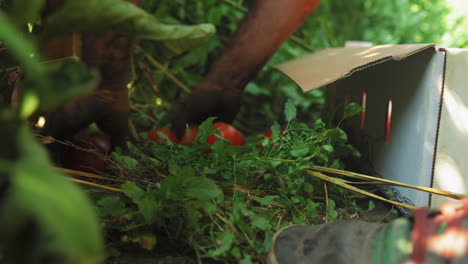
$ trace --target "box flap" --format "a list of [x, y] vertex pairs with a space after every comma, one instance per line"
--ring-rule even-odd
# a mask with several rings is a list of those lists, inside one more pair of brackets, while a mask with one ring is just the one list
[[288, 76], [302, 88], [304, 92], [308, 92], [334, 82], [350, 75], [355, 72], [389, 60], [401, 60], [411, 55], [431, 47], [435, 47], [435, 44], [410, 44], [406, 45], [383, 45], [371, 47], [339, 48], [326, 49], [276, 66], [274, 66]]

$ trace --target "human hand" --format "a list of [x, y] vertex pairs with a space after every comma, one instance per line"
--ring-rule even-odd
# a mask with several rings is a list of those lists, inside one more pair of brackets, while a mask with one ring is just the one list
[[217, 121], [230, 123], [239, 111], [241, 103], [242, 91], [241, 89], [224, 88], [203, 84], [199, 84], [193, 89], [186, 103], [175, 108], [175, 117], [172, 123], [172, 129], [177, 137], [181, 138], [185, 131], [186, 124], [199, 124], [209, 117], [218, 117]]

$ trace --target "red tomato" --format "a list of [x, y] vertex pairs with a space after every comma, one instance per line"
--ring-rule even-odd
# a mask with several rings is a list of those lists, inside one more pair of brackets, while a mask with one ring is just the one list
[[[272, 136], [272, 131], [270, 130], [265, 133], [263, 138], [261, 139], [266, 138], [271, 138]], [[282, 128], [279, 130], [284, 131], [285, 131], [285, 128]], [[287, 135], [287, 133], [283, 133], [283, 137]]]
[[171, 141], [177, 144], [179, 141], [178, 139], [171, 130], [164, 128], [157, 128], [159, 129], [152, 130], [148, 132], [148, 138], [153, 141], [156, 142], [166, 142], [166, 139], [159, 136], [157, 132], [159, 131], [165, 134], [169, 139]]
[[185, 145], [191, 145], [192, 143], [195, 139], [198, 133], [198, 127], [193, 125], [191, 126], [190, 126], [189, 130], [185, 132], [185, 133], [180, 141], [180, 144]]
[[[220, 133], [223, 138], [230, 141], [232, 146], [241, 146], [245, 144], [245, 139], [242, 133], [234, 127], [228, 124], [221, 122], [217, 122], [213, 124], [215, 130], [218, 129], [220, 130]], [[214, 133], [207, 138], [207, 143], [211, 145], [215, 143], [219, 139]]]
[[81, 133], [74, 139], [71, 142], [78, 147], [82, 149], [66, 145], [61, 154], [61, 163], [63, 167], [70, 169], [83, 171], [93, 173], [99, 173], [105, 171], [107, 164], [107, 160], [103, 159], [111, 150], [111, 143], [108, 136], [100, 132], [92, 132], [86, 131]]

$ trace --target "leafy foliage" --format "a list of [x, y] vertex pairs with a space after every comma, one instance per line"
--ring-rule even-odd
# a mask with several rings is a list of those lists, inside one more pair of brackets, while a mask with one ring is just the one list
[[[118, 204], [112, 212], [108, 208], [104, 208], [109, 229], [145, 235], [152, 229], [158, 242], [168, 238], [177, 249], [181, 248], [180, 241], [186, 241], [186, 247], [192, 248], [200, 259], [211, 258], [228, 262], [259, 261], [262, 255], [269, 251], [273, 235], [275, 231], [291, 222], [299, 224], [311, 224], [323, 222], [322, 216], [327, 215], [330, 221], [338, 217], [337, 204], [350, 210], [359, 210], [351, 203], [347, 203], [348, 191], [331, 186], [327, 187], [330, 198], [327, 208], [322, 201], [325, 196], [323, 184], [320, 180], [308, 177], [302, 170], [316, 165], [343, 168], [343, 157], [358, 156], [358, 152], [348, 144], [346, 135], [340, 128], [327, 128], [320, 119], [310, 125], [295, 120], [296, 109], [290, 101], [285, 105], [286, 126], [282, 132], [278, 123], [272, 125], [272, 134], [271, 138], [260, 136], [250, 138], [250, 143], [244, 146], [226, 146], [221, 140], [211, 146], [206, 143], [206, 138], [214, 132], [211, 118], [199, 126], [199, 134], [191, 146], [178, 145], [171, 143], [155, 143], [148, 140], [137, 146], [129, 144], [127, 153], [114, 153], [116, 160], [138, 160], [137, 164], [128, 169], [139, 175], [145, 175], [145, 180], [141, 181], [139, 177], [133, 178], [134, 183], [128, 183], [122, 186], [122, 190], [130, 200], [113, 195], [112, 204]], [[123, 162], [114, 168], [116, 174], [125, 169], [127, 165]], [[111, 198], [97, 196], [98, 204], [102, 204]], [[126, 226], [118, 225], [120, 217], [126, 218]], [[122, 203], [126, 204], [125, 211], [122, 211]], [[213, 151], [206, 155], [207, 147]], [[138, 157], [149, 157], [143, 160]], [[117, 212], [122, 216], [116, 217]]]
[[[0, 168], [1, 173], [9, 176], [9, 186], [0, 215], [2, 225], [10, 227], [2, 236], [0, 242], [11, 241], [22, 232], [23, 228], [37, 220], [39, 230], [43, 229], [50, 237], [45, 237], [43, 242], [47, 241], [48, 246], [41, 251], [34, 248], [27, 248], [32, 254], [8, 255], [13, 248], [23, 248], [25, 242], [13, 243], [7, 243], [6, 253], [8, 261], [19, 263], [29, 263], [33, 260], [25, 261], [21, 258], [29, 257], [41, 260], [49, 256], [60, 257], [61, 261], [69, 263], [96, 263], [102, 259], [102, 240], [101, 231], [94, 210], [90, 205], [87, 197], [74, 185], [66, 179], [52, 167], [42, 146], [34, 138], [25, 124], [14, 127], [15, 122], [2, 120], [3, 124], [17, 130], [18, 135], [17, 160], [9, 166]], [[31, 246], [40, 248], [44, 246], [39, 243]], [[32, 257], [33, 252], [37, 252], [38, 255]], [[0, 161], [6, 162], [3, 156]]]
[[[79, 96], [90, 93], [97, 84], [99, 77], [97, 73], [89, 69], [82, 63], [74, 58], [44, 64], [33, 36], [22, 31], [25, 22], [36, 22], [45, 1], [29, 0], [6, 2], [0, 1], [0, 8], [6, 8], [7, 13], [0, 9], [0, 52], [9, 54], [20, 66], [25, 73], [25, 78], [21, 83], [21, 98], [18, 109], [11, 109], [4, 105], [0, 105], [0, 123], [2, 139], [0, 146], [0, 196], [2, 200], [0, 206], [1, 224], [8, 230], [0, 235], [0, 254], [7, 263], [99, 263], [103, 258], [103, 240], [96, 214], [88, 199], [81, 190], [53, 168], [45, 150], [34, 137], [28, 127], [28, 118], [39, 111], [45, 111], [61, 105]], [[134, 32], [141, 35], [145, 34], [148, 39], [166, 40], [165, 45], [173, 53], [178, 53], [204, 39], [214, 32], [213, 26], [207, 25], [186, 27], [172, 26], [164, 26], [143, 11], [133, 9], [133, 15], [137, 14], [137, 19], [127, 20], [124, 33]], [[122, 5], [114, 5], [114, 1], [93, 1], [95, 9], [88, 12], [75, 12], [90, 20], [85, 25], [89, 29], [93, 27], [102, 30], [109, 30], [109, 26], [120, 25], [115, 20], [109, 21], [97, 19], [96, 10], [118, 10], [110, 13], [115, 19], [122, 14]], [[82, 28], [72, 28], [69, 23], [77, 16], [61, 17], [59, 12], [51, 21], [67, 28], [50, 27], [50, 31], [43, 31], [43, 41], [48, 37], [69, 33]], [[149, 223], [154, 216], [150, 215], [151, 200], [141, 200], [141, 209], [146, 215]], [[123, 210], [123, 205], [110, 198], [100, 202], [101, 205], [112, 205]], [[1, 68], [2, 75], [12, 69]], [[67, 5], [72, 5], [78, 1], [68, 1]], [[188, 182], [192, 184], [205, 184], [205, 182]], [[150, 238], [147, 243], [154, 243]], [[65, 14], [71, 10], [64, 9]], [[159, 39], [155, 35], [162, 35]], [[192, 195], [196, 189], [192, 189]]]
[[[314, 224], [340, 217], [340, 209], [359, 210], [347, 191], [308, 177], [302, 171], [315, 165], [342, 168], [344, 158], [360, 155], [347, 142], [347, 136], [341, 129], [328, 127], [318, 118], [323, 100], [321, 89], [304, 95], [296, 85], [279, 73], [272, 71], [271, 66], [320, 48], [342, 46], [346, 40], [364, 40], [379, 44], [438, 42], [447, 28], [442, 19], [447, 12], [445, 1], [415, 0], [379, 1], [365, 0], [339, 1], [323, 0], [319, 7], [289, 41], [284, 44], [253, 82], [249, 83], [244, 92], [244, 105], [235, 125], [252, 134], [272, 128], [271, 138], [260, 136], [249, 138], [250, 143], [243, 147], [231, 146], [223, 139], [209, 147], [205, 140], [213, 131], [211, 118], [203, 124], [196, 140], [191, 146], [157, 143], [146, 140], [137, 145], [129, 143], [127, 150], [118, 150], [112, 154], [113, 172], [131, 183], [123, 184], [121, 196], [90, 189], [89, 193], [95, 201], [97, 211], [109, 236], [117, 234], [120, 243], [138, 243], [142, 248], [149, 249], [166, 244], [176, 247], [180, 253], [196, 254], [199, 260], [209, 258], [227, 262], [251, 263], [259, 260], [270, 248], [274, 232], [289, 223]], [[25, 32], [25, 22], [37, 22], [44, 0], [0, 0], [0, 54], [6, 46], [9, 53], [23, 68], [27, 76], [22, 85], [23, 95], [18, 112], [0, 105], [0, 134], [3, 139], [0, 144], [0, 219], [6, 231], [0, 235], [0, 249], [10, 251], [4, 257], [16, 263], [97, 263], [102, 255], [102, 240], [93, 209], [80, 191], [52, 168], [46, 154], [27, 129], [27, 118], [39, 110], [46, 110], [66, 102], [77, 96], [89, 93], [98, 80], [97, 74], [73, 59], [44, 65], [33, 36]], [[181, 87], [192, 87], [199, 81], [226, 44], [246, 11], [247, 0], [170, 1], [143, 0], [143, 11], [122, 1], [69, 0], [64, 9], [50, 17], [50, 28], [40, 35], [41, 41], [74, 31], [92, 31], [105, 32], [111, 29], [141, 39], [132, 64], [132, 104], [134, 111], [132, 118], [140, 131], [168, 124], [172, 103], [184, 100], [187, 94], [180, 92]], [[345, 109], [344, 118], [349, 117], [362, 111], [355, 103]], [[207, 41], [184, 54], [182, 52], [207, 39]], [[217, 26], [217, 35], [208, 39], [215, 31], [208, 23]], [[202, 24], [198, 26], [180, 26], [180, 24]], [[211, 149], [211, 155], [204, 154], [207, 148]], [[461, 37], [456, 43], [466, 43]]]

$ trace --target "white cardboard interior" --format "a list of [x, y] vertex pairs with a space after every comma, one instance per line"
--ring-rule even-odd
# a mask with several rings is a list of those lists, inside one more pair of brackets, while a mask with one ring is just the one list
[[[468, 50], [440, 50], [435, 48], [433, 44], [417, 44], [413, 45], [389, 45], [366, 48], [350, 48], [328, 49], [280, 65], [276, 67], [287, 75], [306, 92], [330, 84], [327, 88], [327, 103], [335, 107], [354, 101], [362, 104], [364, 92], [366, 100], [364, 121], [359, 117], [348, 121], [344, 128], [361, 151], [366, 154], [376, 173], [384, 178], [415, 185], [439, 188], [449, 191], [467, 194], [468, 175], [462, 175], [468, 168]], [[438, 206], [445, 198], [431, 196], [426, 193], [406, 188], [395, 188], [397, 197], [400, 201], [419, 206], [427, 205]], [[385, 141], [386, 125], [389, 100], [392, 104], [391, 116], [390, 137], [389, 142]]]

